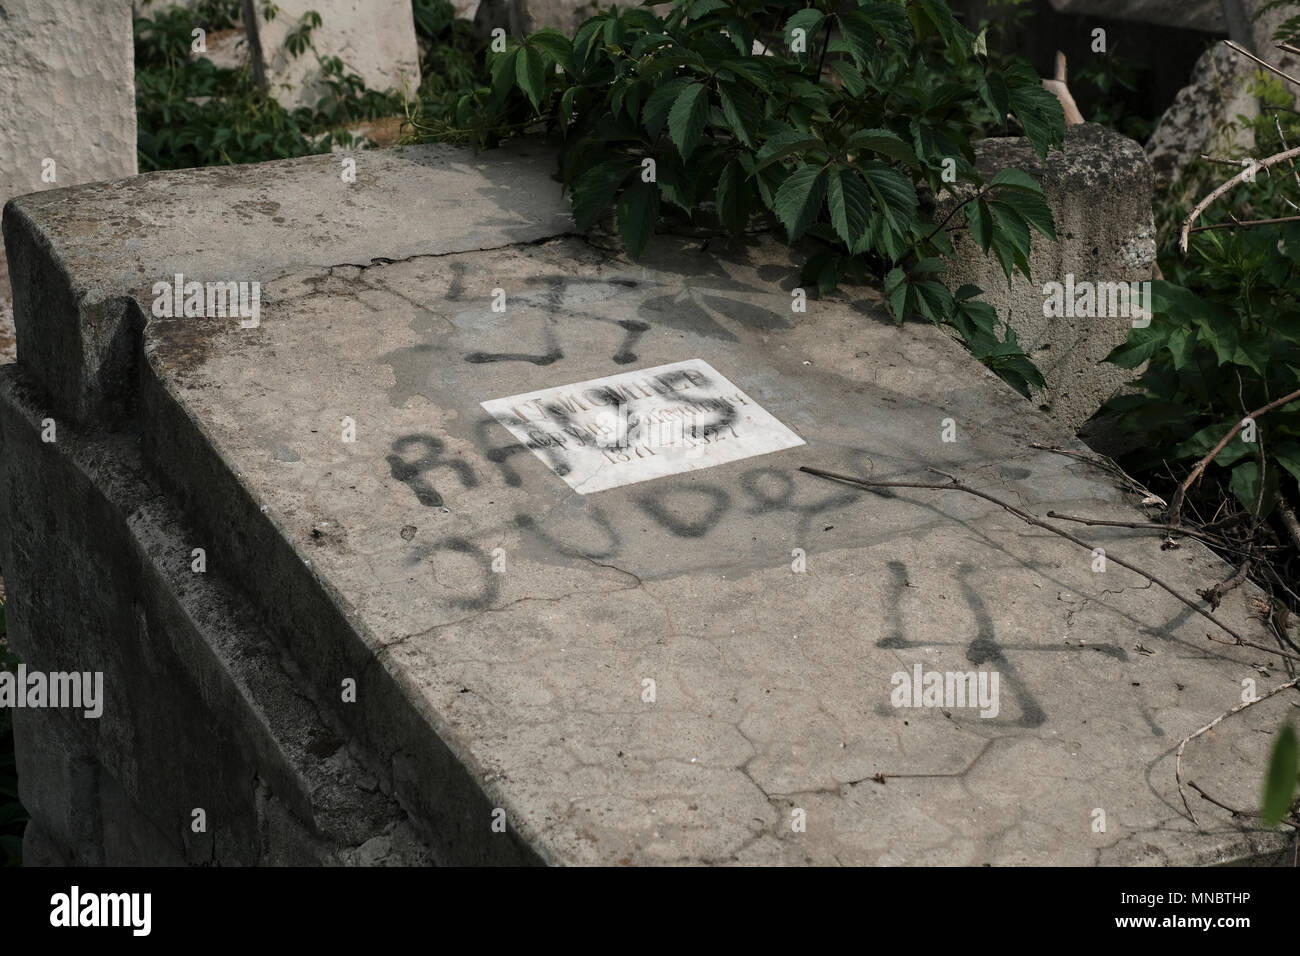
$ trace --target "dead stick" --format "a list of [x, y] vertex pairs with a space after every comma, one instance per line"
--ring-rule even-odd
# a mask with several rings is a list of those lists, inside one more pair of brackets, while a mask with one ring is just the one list
[[1169, 534], [1178, 534], [1196, 537], [1216, 545], [1223, 545], [1222, 539], [1197, 529], [1176, 525], [1155, 523], [1129, 522], [1099, 519], [1092, 519], [1049, 511], [1046, 516], [1053, 519], [1079, 523], [1090, 526], [1105, 526], [1157, 531]]
[[[1169, 523], [1176, 525], [1179, 523], [1181, 509], [1187, 491], [1200, 477], [1206, 468], [1223, 449], [1227, 444], [1245, 425], [1247, 421], [1255, 419], [1278, 407], [1300, 398], [1300, 390], [1296, 390], [1248, 414], [1231, 429], [1210, 452], [1197, 463], [1175, 493], [1169, 511]], [[1300, 156], [1300, 148], [1294, 151]]]
[[[931, 490], [959, 490], [991, 502], [1031, 525], [1039, 527], [1066, 539], [1091, 552], [1096, 550], [1093, 546], [1069, 533], [1053, 526], [1035, 516], [982, 491], [972, 488], [949, 476], [951, 480], [949, 484], [874, 481], [839, 474], [802, 465], [801, 471], [817, 476], [870, 488], [907, 488]], [[1165, 591], [1192, 610], [1206, 618], [1226, 633], [1232, 636], [1239, 645], [1252, 646], [1233, 629], [1153, 575], [1117, 557], [1107, 554], [1107, 559], [1138, 574]]]
[[1286, 689], [1300, 684], [1300, 678], [1295, 678], [1278, 686], [1261, 697], [1257, 697], [1239, 704], [1183, 739], [1176, 751], [1176, 761], [1175, 774], [1178, 790], [1184, 806], [1193, 822], [1199, 828], [1200, 824], [1187, 801], [1181, 777], [1181, 759], [1187, 743], [1210, 730], [1225, 719], [1273, 696]]
[[1252, 165], [1218, 187], [1202, 200], [1183, 221], [1179, 241], [1180, 252], [1185, 255], [1188, 250], [1188, 237], [1194, 222], [1212, 203], [1229, 190], [1240, 183], [1260, 169], [1266, 169], [1280, 162], [1300, 156], [1300, 146], [1271, 156]]
[[1272, 72], [1293, 84], [1300, 86], [1300, 81], [1262, 59], [1238, 44], [1230, 40], [1224, 40], [1225, 45], [1237, 52], [1247, 57], [1266, 69]]
[[[1189, 780], [1186, 787], [1195, 791], [1205, 800], [1227, 811], [1234, 817], [1262, 818], [1262, 814], [1256, 812], [1241, 810], [1230, 806], [1214, 798], [1193, 781]], [[1288, 816], [1279, 821], [1293, 827], [1300, 828], [1300, 820]]]
[[1300, 216], [1289, 216], [1276, 218], [1255, 220], [1235, 220], [1231, 222], [1199, 226], [1193, 228], [1189, 232], [1194, 233], [1221, 229], [1248, 228], [1265, 225], [1281, 224], [1300, 221]]

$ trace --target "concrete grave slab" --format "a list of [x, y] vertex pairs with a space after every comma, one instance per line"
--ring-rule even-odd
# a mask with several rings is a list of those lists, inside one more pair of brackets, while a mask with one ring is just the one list
[[[1188, 820], [1173, 781], [1173, 754], [1181, 738], [1239, 702], [1244, 678], [1266, 690], [1286, 679], [1261, 652], [1210, 643], [1207, 623], [1141, 578], [1042, 531], [956, 491], [872, 493], [799, 473], [801, 464], [886, 479], [953, 473], [1027, 508], [1133, 520], [1134, 505], [1099, 469], [1035, 445], [1085, 451], [936, 329], [889, 322], [875, 292], [859, 290], [790, 310], [799, 261], [776, 241], [716, 243], [661, 236], [635, 264], [598, 240], [568, 234], [559, 197], [526, 184], [514, 159], [409, 149], [386, 155], [351, 192], [336, 192], [334, 166], [316, 159], [217, 172], [199, 170], [21, 199], [5, 213], [10, 257], [86, 291], [75, 302], [90, 316], [119, 296], [138, 350], [125, 393], [111, 393], [55, 447], [39, 442], [40, 418], [79, 405], [87, 386], [59, 389], [50, 364], [28, 361], [0, 376], [3, 562], [13, 597], [10, 631], [29, 663], [97, 659], [117, 675], [117, 695], [94, 731], [70, 723], [156, 831], [172, 833], [184, 793], [154, 794], [166, 748], [148, 745], [156, 688], [116, 659], [145, 652], [222, 689], [216, 661], [228, 661], [239, 693], [209, 693], [212, 720], [256, 728], [257, 750], [225, 755], [229, 768], [190, 767], [253, 834], [262, 798], [231, 783], [258, 765], [282, 816], [323, 822], [312, 846], [354, 863], [385, 854], [406, 826], [439, 862], [979, 864], [1205, 863], [1241, 859], [1281, 846], [1283, 837], [1205, 810]], [[685, 362], [707, 363], [803, 443], [580, 495], [481, 404]], [[1187, 747], [1185, 774], [1229, 804], [1254, 805], [1269, 742], [1290, 701], [1280, 694]], [[227, 269], [261, 283], [262, 319], [144, 319], [150, 282]], [[1197, 544], [1162, 552], [1157, 537], [1099, 527], [1087, 539], [1154, 571], [1188, 594], [1229, 572]], [[899, 706], [917, 672], [998, 675], [996, 706]], [[22, 287], [16, 300], [21, 350], [74, 332], [78, 314], [48, 308], [71, 293]], [[129, 576], [72, 599], [58, 568], [96, 568], [128, 544], [151, 587], [132, 607]], [[240, 228], [212, 244], [175, 221], [171, 210], [224, 202], [239, 206]], [[203, 587], [218, 588], [247, 614], [199, 613], [188, 567], [192, 546], [207, 549]], [[51, 553], [66, 506], [47, 490], [66, 471], [85, 529]], [[274, 647], [283, 670], [245, 679], [242, 644]], [[458, 231], [437, 212], [445, 195], [474, 196], [466, 222], [502, 225]], [[1233, 626], [1263, 639], [1242, 587], [1218, 611]], [[46, 855], [63, 859], [57, 806], [36, 814]], [[168, 621], [187, 622], [175, 652], [153, 648]], [[339, 813], [377, 787], [363, 820], [344, 828]], [[311, 702], [309, 715], [274, 705], [286, 685]], [[127, 481], [106, 472], [114, 455], [135, 463]], [[246, 837], [216, 851], [259, 859]], [[322, 775], [332, 782], [323, 808], [308, 796]], [[114, 412], [128, 412], [113, 442], [101, 430]], [[348, 228], [333, 228], [341, 195], [350, 203]], [[198, 705], [175, 719], [182, 729], [204, 717]], [[316, 765], [338, 745], [347, 765]], [[506, 290], [506, 312], [492, 312], [495, 289]]]

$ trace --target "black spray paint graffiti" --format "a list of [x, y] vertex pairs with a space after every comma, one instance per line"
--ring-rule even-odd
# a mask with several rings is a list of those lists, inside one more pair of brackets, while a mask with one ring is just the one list
[[[427, 507], [443, 507], [443, 497], [424, 475], [440, 468], [448, 468], [456, 472], [463, 487], [472, 488], [477, 485], [477, 479], [471, 466], [466, 462], [458, 460], [443, 460], [441, 456], [445, 446], [441, 440], [431, 435], [410, 434], [397, 438], [392, 447], [392, 453], [386, 457], [393, 478], [407, 484], [416, 495], [418, 501]], [[422, 447], [425, 453], [417, 459], [408, 459], [408, 451]]]
[[[975, 617], [977, 633], [965, 649], [965, 658], [977, 667], [988, 665], [994, 666], [1019, 699], [1020, 718], [1014, 723], [1027, 729], [1040, 726], [1046, 721], [1046, 714], [1007, 655], [1007, 651], [1036, 653], [1046, 651], [1077, 652], [1077, 648], [1066, 645], [1020, 644], [1002, 644], [997, 639], [995, 626], [983, 598], [971, 584], [970, 577], [976, 569], [967, 563], [956, 568], [964, 599]], [[890, 575], [890, 619], [888, 633], [875, 643], [879, 648], [902, 649], [921, 647], [953, 647], [957, 644], [927, 640], [923, 642], [910, 641], [905, 635], [901, 611], [902, 598], [909, 584], [907, 567], [900, 561], [890, 561], [887, 565]], [[1113, 644], [1091, 644], [1091, 649], [1120, 661], [1127, 661], [1128, 657], [1123, 648]]]
[[500, 576], [493, 571], [491, 557], [475, 544], [463, 538], [452, 536], [436, 544], [421, 544], [414, 547], [406, 560], [409, 566], [418, 565], [444, 551], [466, 556], [478, 567], [480, 581], [475, 591], [447, 599], [453, 606], [469, 610], [487, 610], [497, 601], [500, 588]]

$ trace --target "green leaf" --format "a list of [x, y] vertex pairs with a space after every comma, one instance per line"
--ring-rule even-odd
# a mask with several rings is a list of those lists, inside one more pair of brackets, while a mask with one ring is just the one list
[[989, 251], [991, 243], [993, 230], [993, 222], [991, 213], [985, 200], [981, 198], [976, 201], [973, 213], [969, 204], [967, 208], [967, 217], [971, 235], [986, 255]]
[[1054, 94], [1042, 87], [1040, 79], [1025, 66], [1022, 71], [1009, 70], [1007, 74], [1011, 111], [1020, 122], [1028, 139], [1040, 158], [1045, 158], [1050, 147], [1062, 145], [1064, 130], [1064, 114], [1060, 102]]
[[668, 115], [668, 128], [671, 139], [676, 144], [683, 159], [688, 159], [698, 144], [704, 130], [709, 106], [706, 86], [700, 83], [694, 83], [689, 86], [677, 97]]
[[499, 102], [504, 100], [510, 89], [516, 80], [516, 65], [521, 48], [516, 47], [494, 58], [490, 66], [493, 99]]
[[906, 233], [917, 208], [918, 201], [914, 185], [896, 169], [882, 163], [872, 162], [858, 166], [887, 222], [900, 234]]
[[1274, 445], [1270, 450], [1270, 454], [1275, 461], [1289, 472], [1293, 477], [1300, 478], [1300, 444], [1293, 442], [1283, 442]]
[[877, 34], [865, 16], [860, 12], [852, 12], [838, 16], [840, 32], [840, 43], [835, 45], [844, 49], [849, 53], [858, 69], [866, 71], [868, 66], [877, 55], [876, 42]]
[[523, 47], [516, 58], [516, 81], [533, 105], [535, 111], [540, 112], [540, 105], [545, 94], [545, 67], [541, 52], [531, 47]]
[[749, 93], [737, 85], [727, 84], [720, 88], [721, 109], [728, 126], [744, 145], [754, 149], [756, 143], [756, 134], [761, 121], [761, 112], [757, 103]]
[[998, 172], [989, 183], [989, 187], [1003, 187], [1009, 190], [1020, 190], [1043, 196], [1043, 191], [1039, 183], [1022, 170], [1015, 168], [1007, 168]]
[[793, 130], [786, 130], [768, 139], [757, 153], [753, 172], [757, 172], [790, 155], [812, 149], [825, 149], [825, 145], [821, 140]]
[[[1229, 487], [1247, 513], [1253, 514], [1260, 493], [1259, 478], [1259, 462], [1253, 460], [1240, 462], [1232, 469]], [[1267, 468], [1265, 478], [1265, 485], [1260, 516], [1265, 518], [1270, 514], [1276, 501], [1277, 475], [1277, 468]]]
[[947, 0], [911, 0], [919, 7], [934, 26], [946, 44], [950, 46], [957, 45], [966, 50], [972, 49], [974, 39], [973, 35], [958, 23], [948, 6]]
[[860, 3], [859, 10], [851, 15], [854, 19], [860, 18], [894, 50], [904, 50], [909, 47], [912, 36], [912, 29], [903, 10], [897, 4], [886, 2]]
[[544, 28], [530, 35], [528, 39], [528, 44], [539, 48], [554, 62], [560, 64], [565, 71], [571, 74], [575, 72], [573, 60], [573, 47], [569, 39], [561, 32], [553, 28]]
[[866, 89], [866, 81], [861, 71], [856, 68], [849, 61], [841, 59], [834, 59], [827, 64], [828, 68], [838, 75], [844, 86], [845, 91], [856, 99], [862, 97]]
[[913, 169], [919, 169], [921, 164], [911, 147], [892, 131], [884, 129], [872, 129], [855, 132], [844, 142], [847, 150], [868, 150], [901, 162]]
[[821, 11], [814, 8], [807, 8], [797, 12], [787, 20], [783, 36], [786, 45], [793, 53], [794, 31], [801, 28], [804, 32], [804, 51], [793, 55], [800, 57], [806, 57], [813, 52], [817, 33], [826, 17]]
[[1009, 215], [1013, 210], [1018, 219], [1026, 223], [1046, 238], [1052, 241], [1057, 239], [1053, 214], [1049, 205], [1042, 196], [1024, 192], [1001, 190], [993, 195], [992, 207]]
[[647, 99], [642, 111], [641, 118], [642, 124], [650, 135], [657, 136], [663, 128], [667, 120], [671, 107], [684, 88], [693, 81], [688, 77], [677, 77], [667, 81], [655, 89]]
[[976, 79], [977, 88], [983, 100], [989, 107], [997, 123], [1000, 127], [1005, 124], [1006, 117], [1010, 110], [1010, 95], [1005, 81], [999, 73], [993, 72], [986, 75], [978, 75]]
[[577, 179], [573, 188], [573, 216], [576, 224], [580, 230], [588, 230], [608, 207], [622, 183], [635, 168], [624, 161], [611, 161], [592, 168]]
[[748, 225], [750, 208], [752, 204], [752, 188], [739, 161], [734, 159], [727, 164], [719, 178], [716, 195], [717, 210], [724, 227], [733, 234], [739, 235], [743, 233]]
[[659, 191], [655, 183], [647, 183], [639, 179], [621, 194], [617, 207], [618, 227], [625, 246], [633, 259], [639, 258], [652, 235], [658, 218], [659, 204]]
[[1279, 733], [1273, 748], [1265, 778], [1261, 813], [1266, 825], [1275, 826], [1288, 814], [1294, 801], [1297, 787], [1297, 778], [1300, 774], [1300, 745], [1290, 724], [1286, 724]]
[[853, 169], [835, 168], [829, 172], [827, 202], [833, 228], [852, 251], [866, 231], [869, 222], [871, 207], [871, 193]]
[[677, 207], [689, 215], [693, 212], [695, 201], [694, 183], [680, 157], [674, 150], [665, 150], [663, 155], [656, 158], [656, 178], [663, 199]]
[[1130, 328], [1127, 340], [1112, 350], [1103, 361], [1125, 369], [1134, 369], [1150, 359], [1165, 343], [1167, 332], [1159, 328], [1154, 323], [1146, 328]]
[[914, 300], [914, 293], [903, 269], [895, 266], [886, 276], [883, 290], [892, 312], [897, 322], [902, 323], [912, 311], [909, 299]]
[[826, 191], [827, 170], [823, 166], [803, 165], [788, 176], [777, 191], [774, 202], [776, 215], [786, 227], [790, 243], [804, 234], [815, 220], [820, 210]]

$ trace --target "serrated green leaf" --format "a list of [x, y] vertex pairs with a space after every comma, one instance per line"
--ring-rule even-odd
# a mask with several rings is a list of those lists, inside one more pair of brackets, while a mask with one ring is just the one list
[[647, 183], [639, 179], [622, 192], [617, 205], [617, 218], [620, 235], [628, 252], [633, 259], [639, 258], [652, 235], [658, 219], [659, 203], [659, 191], [655, 183]]
[[676, 77], [666, 81], [656, 88], [646, 100], [641, 116], [641, 123], [650, 135], [657, 136], [664, 127], [673, 104], [681, 93], [692, 81], [689, 77]]
[[1026, 136], [1040, 158], [1045, 158], [1050, 146], [1061, 146], [1064, 129], [1064, 113], [1060, 102], [1054, 94], [1042, 87], [1041, 82], [1034, 76], [1034, 82], [1023, 81], [1018, 83], [1008, 82], [1008, 88], [1011, 111], [1024, 129]]
[[905, 13], [897, 4], [885, 2], [860, 3], [856, 16], [862, 18], [872, 30], [886, 42], [892, 49], [903, 50], [909, 46], [913, 34]]
[[993, 202], [994, 208], [1014, 210], [1018, 217], [1046, 238], [1054, 242], [1057, 238], [1053, 214], [1046, 200], [1040, 195], [1015, 190], [1000, 190], [994, 194]]
[[698, 144], [704, 130], [708, 113], [709, 103], [706, 87], [700, 83], [693, 83], [684, 89], [674, 102], [668, 116], [668, 126], [669, 134], [684, 160], [688, 159]]
[[866, 89], [866, 81], [861, 71], [848, 61], [841, 59], [834, 59], [827, 64], [828, 68], [838, 76], [843, 83], [845, 91], [855, 98], [862, 97]]
[[805, 233], [819, 214], [826, 190], [827, 171], [825, 167], [806, 165], [797, 169], [786, 178], [777, 191], [774, 200], [775, 213], [787, 229], [789, 241], [793, 242]]
[[610, 161], [590, 169], [575, 181], [573, 189], [573, 216], [576, 224], [580, 230], [588, 230], [609, 206], [622, 183], [636, 167], [622, 161]]
[[869, 189], [851, 168], [832, 168], [828, 178], [827, 204], [832, 224], [837, 234], [852, 251], [866, 232], [871, 213], [871, 195]]
[[744, 232], [748, 224], [750, 211], [752, 204], [752, 187], [740, 162], [734, 158], [724, 168], [718, 182], [716, 197], [718, 215], [724, 226], [731, 234], [739, 235]]
[[545, 94], [545, 66], [541, 53], [532, 47], [523, 47], [515, 59], [516, 73], [516, 81], [536, 110], [540, 113], [540, 105]]
[[911, 147], [892, 131], [885, 129], [873, 129], [856, 131], [845, 142], [846, 150], [866, 150], [880, 154], [901, 162], [914, 169], [919, 169], [921, 164]]
[[729, 84], [721, 87], [719, 91], [722, 111], [728, 127], [746, 146], [753, 148], [756, 144], [757, 130], [761, 122], [761, 112], [757, 103], [749, 93], [737, 85]]
[[883, 163], [871, 162], [858, 166], [887, 223], [899, 234], [906, 233], [911, 223], [918, 204], [915, 186], [896, 169]]
[[527, 43], [540, 49], [552, 62], [560, 64], [563, 69], [570, 74], [574, 73], [573, 52], [573, 46], [571, 42], [563, 33], [553, 28], [544, 28], [528, 36]]
[[[808, 8], [798, 11], [787, 20], [783, 35], [784, 41], [788, 49], [797, 57], [807, 57], [813, 52], [817, 33], [824, 21], [825, 15], [815, 8]], [[795, 53], [794, 47], [797, 28], [804, 31], [803, 44], [803, 51]]]
[[516, 81], [516, 65], [521, 48], [515, 47], [493, 59], [490, 68], [493, 99], [498, 102], [503, 101]]
[[1042, 196], [1043, 192], [1041, 185], [1028, 174], [1017, 168], [1012, 167], [1004, 169], [998, 172], [989, 183], [989, 187], [1004, 187], [1008, 190], [1016, 190], [1025, 191]]
[[825, 144], [819, 139], [797, 131], [788, 130], [768, 139], [757, 153], [753, 172], [759, 171], [793, 154], [813, 149], [825, 149]]
[[985, 200], [981, 197], [973, 205], [967, 204], [967, 219], [972, 237], [977, 243], [985, 254], [989, 253], [993, 230], [993, 222], [991, 213]]

